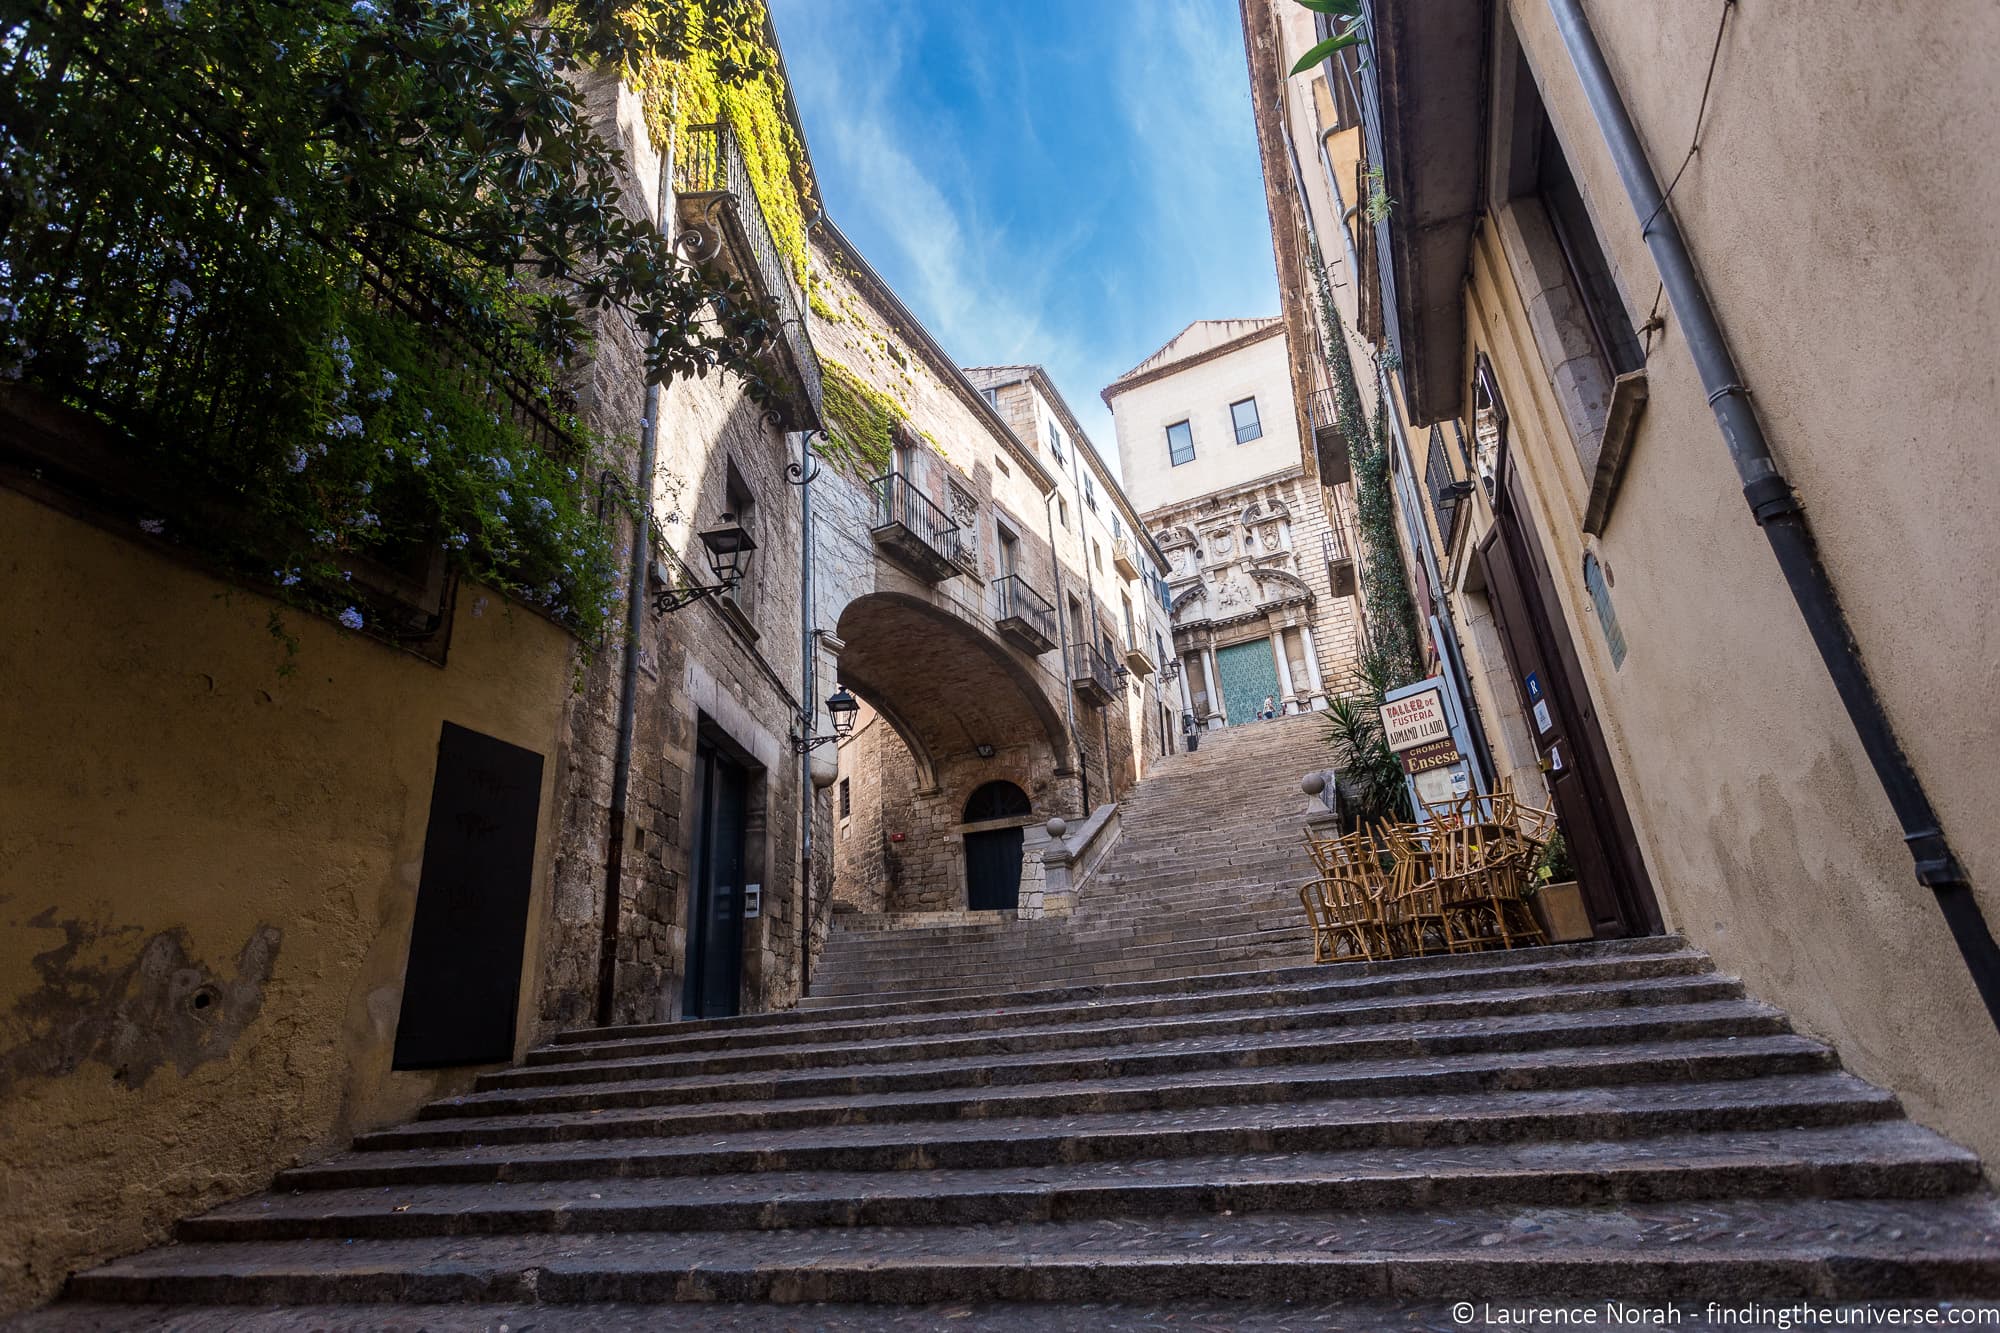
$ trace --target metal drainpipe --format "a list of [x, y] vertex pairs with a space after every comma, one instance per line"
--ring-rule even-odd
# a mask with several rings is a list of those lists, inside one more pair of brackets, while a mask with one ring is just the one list
[[[801, 650], [802, 654], [801, 737], [812, 735], [817, 720], [816, 637], [814, 630], [813, 547], [811, 488], [813, 473], [812, 431], [801, 432], [800, 484], [801, 506]], [[802, 819], [802, 883], [800, 903], [800, 1000], [805, 998], [809, 986], [813, 896], [813, 828], [816, 809], [816, 794], [812, 781], [810, 749], [800, 756]]]
[[2000, 1027], [2000, 952], [1931, 803], [1893, 729], [1870, 678], [1800, 502], [1776, 464], [1673, 213], [1668, 209], [1639, 137], [1579, 0], [1548, 0], [1594, 116], [1610, 150], [1699, 373], [1752, 512], [1763, 531], [1884, 792], [1894, 810], [1913, 859], [1918, 882], [1932, 891], [1991, 1017]]
[[[638, 664], [644, 629], [658, 426], [662, 402], [661, 385], [647, 383], [640, 436], [640, 455], [632, 500], [640, 510], [634, 517], [624, 656], [608, 826], [609, 847], [605, 877], [595, 1015], [598, 1027], [612, 1024], [629, 785], [636, 726]], [[668, 140], [661, 156], [657, 190], [656, 226], [672, 244], [672, 163], [675, 138], [673, 118], [677, 111], [677, 91], [670, 111]]]
[[1063, 603], [1064, 590], [1059, 556], [1056, 545], [1056, 526], [1053, 509], [1056, 493], [1053, 489], [1045, 498], [1045, 522], [1049, 535], [1052, 571], [1055, 588], [1055, 616], [1058, 626], [1061, 662], [1058, 674], [1064, 697], [1067, 732], [1078, 767], [1082, 790], [1082, 810], [1079, 816], [1079, 824], [1088, 819], [1090, 810], [1088, 765], [1076, 729], [1074, 694], [1069, 675], [1070, 667], [1066, 609]]

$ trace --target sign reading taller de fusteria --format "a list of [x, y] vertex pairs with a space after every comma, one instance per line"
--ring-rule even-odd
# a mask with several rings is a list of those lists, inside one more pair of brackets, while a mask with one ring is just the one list
[[1399, 699], [1383, 703], [1380, 710], [1387, 744], [1392, 751], [1399, 753], [1442, 740], [1449, 741], [1450, 731], [1440, 688], [1434, 687]]

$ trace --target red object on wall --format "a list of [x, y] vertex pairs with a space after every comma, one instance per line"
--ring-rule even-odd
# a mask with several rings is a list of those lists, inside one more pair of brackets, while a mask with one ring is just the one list
[[905, 841], [906, 835], [900, 832], [890, 834], [890, 842], [899, 843]]

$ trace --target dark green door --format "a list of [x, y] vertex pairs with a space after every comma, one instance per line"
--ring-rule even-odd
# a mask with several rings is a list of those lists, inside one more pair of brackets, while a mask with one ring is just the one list
[[738, 1012], [743, 934], [744, 840], [749, 780], [747, 770], [705, 745], [697, 750], [692, 807], [695, 815], [691, 853], [693, 880], [689, 901], [683, 992], [683, 1017], [690, 1018], [730, 1017]]
[[1259, 639], [1215, 650], [1215, 655], [1228, 725], [1237, 725], [1256, 720], [1266, 698], [1277, 699], [1281, 693], [1270, 639]]

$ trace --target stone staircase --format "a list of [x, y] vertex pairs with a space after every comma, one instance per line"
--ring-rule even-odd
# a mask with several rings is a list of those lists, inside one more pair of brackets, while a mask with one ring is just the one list
[[1120, 804], [1121, 837], [1081, 892], [1076, 912], [1068, 917], [1018, 921], [1009, 914], [974, 914], [986, 919], [909, 927], [902, 918], [837, 917], [814, 973], [810, 1006], [823, 1007], [883, 993], [936, 996], [966, 992], [965, 978], [1007, 976], [1023, 987], [1194, 975], [1228, 965], [1311, 957], [1296, 887], [1313, 873], [1301, 839], [1307, 803], [1298, 786], [1300, 777], [1331, 762], [1321, 717], [1306, 714], [1209, 733], [1197, 751], [1162, 758]]
[[1281, 909], [1296, 870], [1277, 843], [1294, 836], [1295, 802], [1240, 783], [1251, 751], [1300, 741], [1306, 727], [1288, 723], [1177, 761], [1133, 795], [1123, 859], [1074, 919], [1074, 960], [1020, 952], [997, 926], [927, 934], [944, 968], [844, 938], [837, 979], [881, 986], [791, 1013], [571, 1032], [401, 1126], [363, 1135], [341, 1156], [281, 1172], [272, 1191], [182, 1222], [177, 1243], [75, 1276], [66, 1301], [27, 1319], [32, 1328], [980, 1329], [1013, 1330], [1454, 1328], [1448, 1302], [1970, 1299], [2000, 1295], [2000, 1214], [1972, 1155], [1904, 1119], [1894, 1097], [1842, 1071], [1834, 1056], [1676, 937], [1367, 964], [1299, 966], [1303, 935]]

